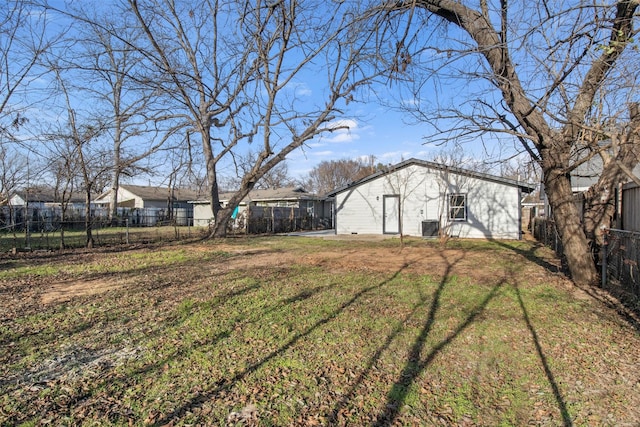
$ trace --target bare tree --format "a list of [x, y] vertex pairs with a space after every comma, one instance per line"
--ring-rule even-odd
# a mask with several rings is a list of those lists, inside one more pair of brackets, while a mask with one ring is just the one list
[[29, 167], [27, 159], [18, 152], [0, 144], [0, 212], [2, 215], [2, 221], [0, 221], [0, 227], [8, 229], [10, 227], [13, 232], [14, 248], [17, 242], [16, 227], [16, 213], [10, 199], [15, 191], [21, 188], [26, 188], [28, 183], [28, 175]]
[[[45, 71], [38, 66], [41, 56], [49, 50], [63, 32], [58, 33], [49, 28], [46, 14], [33, 1], [19, 0], [9, 0], [0, 10], [0, 138], [15, 140], [14, 132], [28, 120], [27, 110], [34, 104], [34, 99], [27, 96], [31, 88], [31, 83], [42, 75]], [[14, 100], [18, 95], [20, 100]]]
[[[463, 140], [479, 134], [508, 135], [520, 142], [522, 149], [540, 164], [545, 189], [564, 248], [564, 252], [573, 280], [581, 285], [597, 283], [597, 274], [590, 247], [595, 227], [605, 224], [615, 186], [638, 162], [638, 109], [632, 106], [623, 118], [621, 106], [633, 101], [637, 83], [638, 56], [632, 50], [638, 0], [619, 0], [608, 4], [578, 1], [566, 2], [517, 3], [480, 1], [477, 7], [449, 0], [418, 0], [410, 2], [390, 2], [381, 7], [383, 15], [392, 16], [397, 12], [400, 19], [390, 19], [397, 40], [389, 67], [398, 80], [414, 81], [412, 104], [422, 107], [414, 111], [420, 120], [431, 123], [443, 139]], [[593, 189], [595, 203], [588, 203], [584, 225], [573, 198], [570, 172], [587, 157], [605, 155], [600, 180]], [[431, 109], [420, 97], [426, 81], [435, 83], [436, 97], [431, 96]], [[446, 97], [438, 91], [456, 82], [456, 97]]]
[[[272, 168], [263, 175], [261, 179], [257, 181], [254, 188], [259, 189], [272, 189], [286, 187], [294, 185], [294, 179], [290, 176], [286, 160]], [[257, 160], [257, 153], [250, 151], [244, 156], [235, 156], [236, 170], [236, 176], [230, 180], [231, 188], [239, 188], [242, 179], [253, 167]]]
[[144, 36], [137, 26], [131, 14], [123, 13], [114, 14], [114, 9], [101, 10], [93, 5], [87, 11], [83, 3], [78, 10], [55, 10], [75, 23], [74, 30], [70, 37], [75, 42], [74, 49], [62, 56], [66, 68], [73, 70], [81, 77], [81, 83], [76, 84], [86, 97], [102, 108], [106, 132], [113, 141], [112, 147], [109, 219], [112, 220], [117, 210], [118, 188], [122, 177], [146, 171], [139, 163], [163, 148], [182, 126], [166, 120], [166, 109], [159, 109], [155, 102], [159, 97], [157, 91], [139, 81], [149, 78], [143, 73], [143, 54], [130, 46], [130, 42]]
[[[217, 165], [238, 143], [256, 132], [251, 127], [245, 132], [240, 128], [240, 117], [247, 108], [245, 92], [254, 78], [255, 62], [249, 42], [238, 34], [234, 15], [215, 0], [197, 2], [158, 0], [129, 0], [127, 4], [143, 34], [144, 39], [128, 41], [146, 57], [147, 74], [144, 83], [165, 96], [166, 103], [172, 106], [171, 111], [167, 110], [167, 118], [180, 122], [189, 137], [192, 133], [200, 136], [213, 214], [216, 219], [220, 207]], [[231, 1], [231, 9], [236, 5]]]
[[63, 150], [58, 152], [66, 153], [69, 159], [65, 164], [71, 168], [68, 179], [79, 176], [80, 186], [85, 196], [85, 211], [84, 215], [86, 239], [86, 248], [92, 248], [94, 244], [91, 205], [93, 193], [98, 190], [98, 186], [104, 175], [111, 170], [108, 160], [108, 151], [98, 143], [104, 134], [106, 126], [99, 118], [84, 117], [79, 119], [78, 115], [71, 98], [71, 91], [59, 67], [52, 63], [51, 68], [56, 77], [57, 86], [63, 101], [64, 109], [67, 115], [67, 122], [65, 128], [49, 134], [47, 138], [51, 141], [57, 141], [64, 146]]
[[47, 144], [50, 148], [50, 161], [47, 166], [48, 172], [52, 177], [54, 195], [55, 201], [59, 203], [60, 207], [60, 244], [59, 248], [62, 250], [66, 247], [65, 238], [65, 230], [69, 204], [76, 190], [80, 185], [77, 174], [77, 162], [76, 148], [64, 134], [60, 132], [49, 133], [47, 140]]
[[[377, 59], [371, 49], [374, 34], [371, 29], [375, 27], [375, 21], [353, 19], [361, 13], [356, 9], [357, 3], [341, 2], [331, 4], [331, 14], [317, 13], [327, 7], [326, 2], [304, 1], [262, 3], [248, 11], [242, 21], [257, 55], [257, 68], [258, 82], [261, 90], [255, 92], [260, 96], [254, 104], [260, 107], [256, 115], [259, 119], [261, 145], [257, 160], [251, 170], [243, 177], [240, 188], [230, 199], [229, 204], [223, 211], [220, 224], [216, 224], [214, 235], [219, 236], [224, 233], [221, 228], [230, 217], [234, 207], [242, 200], [265, 173], [285, 159], [287, 155], [318, 135], [344, 128], [335, 119], [341, 112], [341, 107], [354, 100], [360, 88], [371, 84], [377, 74], [371, 63]], [[324, 101], [305, 110], [304, 104], [289, 94], [298, 79], [309, 73], [321, 71], [326, 79], [323, 83]]]
[[365, 159], [346, 159], [322, 161], [309, 172], [309, 176], [304, 180], [310, 184], [309, 190], [319, 194], [325, 194], [331, 191], [342, 187], [359, 180], [383, 168], [383, 166], [375, 164], [375, 156], [370, 156]]
[[[343, 104], [353, 99], [359, 87], [368, 83], [373, 75], [366, 63], [368, 51], [373, 34], [365, 21], [354, 21], [356, 2], [342, 2], [331, 5], [331, 13], [317, 13], [328, 6], [323, 2], [315, 0], [277, 2], [259, 1], [254, 4], [234, 0], [225, 2], [210, 0], [196, 3], [164, 0], [129, 0], [128, 4], [146, 36], [147, 44], [139, 46], [155, 75], [150, 81], [180, 108], [176, 117], [182, 119], [189, 130], [200, 135], [215, 225], [212, 236], [217, 237], [226, 235], [226, 225], [235, 207], [261, 179], [290, 153], [317, 135], [338, 129], [330, 124]], [[246, 152], [247, 145], [259, 139], [255, 162], [244, 174], [235, 193], [224, 208], [220, 206], [218, 164], [232, 154]], [[324, 100], [311, 104], [295, 92], [303, 78], [320, 73], [326, 78], [323, 84]]]
[[3, 202], [8, 201], [14, 191], [27, 184], [27, 176], [28, 166], [26, 158], [20, 153], [8, 147], [0, 145], [0, 198]]

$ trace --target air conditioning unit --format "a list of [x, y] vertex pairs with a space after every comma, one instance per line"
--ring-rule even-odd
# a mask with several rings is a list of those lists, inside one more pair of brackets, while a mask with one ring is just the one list
[[425, 237], [438, 237], [439, 233], [439, 221], [437, 220], [424, 220], [426, 221], [422, 221], [422, 236]]

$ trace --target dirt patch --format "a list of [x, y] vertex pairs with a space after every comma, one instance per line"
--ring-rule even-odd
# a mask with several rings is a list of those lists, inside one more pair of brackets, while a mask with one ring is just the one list
[[62, 282], [54, 282], [50, 284], [44, 289], [41, 298], [42, 304], [48, 304], [68, 301], [75, 297], [94, 295], [123, 287], [117, 280], [106, 280], [102, 279], [86, 280], [80, 280], [66, 280]]
[[[249, 269], [265, 267], [289, 266], [295, 263], [321, 267], [331, 271], [372, 271], [392, 274], [401, 272], [430, 275], [435, 278], [446, 276], [458, 276], [485, 283], [496, 283], [506, 280], [503, 266], [486, 265], [486, 256], [480, 251], [472, 251], [434, 246], [410, 246], [400, 247], [399, 241], [397, 247], [359, 245], [353, 248], [342, 248], [303, 254], [286, 251], [274, 252], [270, 246], [254, 247], [243, 247], [221, 244], [215, 246], [215, 250], [224, 252], [234, 255], [220, 262], [209, 265], [196, 264], [194, 271], [183, 270], [184, 275], [202, 275], [219, 273], [242, 268]], [[46, 283], [40, 282], [37, 287], [41, 303], [48, 304], [66, 301], [76, 297], [84, 297], [122, 288], [131, 284], [129, 279], [115, 275], [110, 277], [62, 279]], [[590, 298], [584, 291], [576, 288], [560, 272], [561, 267], [558, 260], [550, 257], [545, 261], [550, 268], [536, 268], [536, 264], [531, 264], [530, 271], [517, 273], [546, 282], [559, 283], [573, 290], [578, 298]], [[65, 258], [65, 262], [80, 262], [100, 258], [100, 252], [74, 254]], [[212, 244], [191, 244], [188, 251], [205, 254], [212, 251]], [[381, 236], [346, 236], [354, 242], [382, 240]], [[503, 263], [508, 264], [510, 259], [514, 262], [522, 256], [512, 252], [508, 252], [503, 255]], [[133, 249], [132, 253], [148, 251], [148, 249]], [[345, 240], [345, 236], [337, 236], [336, 239]]]

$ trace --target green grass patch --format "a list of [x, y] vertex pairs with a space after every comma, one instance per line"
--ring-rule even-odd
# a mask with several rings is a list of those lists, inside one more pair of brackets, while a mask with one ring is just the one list
[[[466, 269], [440, 276], [428, 268], [376, 269], [325, 268], [301, 260], [317, 253], [339, 251], [354, 253], [397, 248], [398, 241], [355, 242], [276, 238], [227, 240], [222, 251], [217, 241], [191, 251], [188, 245], [89, 257], [85, 266], [55, 258], [46, 268], [81, 277], [98, 273], [126, 277], [128, 286], [104, 293], [14, 313], [0, 323], [0, 425], [38, 425], [44, 422], [62, 425], [194, 425], [258, 424], [265, 425], [458, 425], [590, 424], [597, 416], [620, 423], [636, 421], [638, 399], [633, 397], [634, 386], [624, 374], [610, 373], [610, 363], [633, 363], [639, 341], [637, 334], [608, 314], [592, 300], [578, 299], [552, 275], [521, 254], [535, 251], [528, 243], [449, 241], [446, 248], [481, 260], [476, 269], [488, 269], [481, 282]], [[3, 271], [2, 288], [10, 291], [12, 280], [25, 277], [42, 287], [44, 273], [34, 273], [24, 265]], [[412, 239], [401, 252], [442, 250], [438, 243]], [[274, 262], [255, 262], [256, 254], [273, 254]], [[531, 271], [554, 280], [534, 280], [523, 271]], [[285, 256], [294, 261], [283, 265], [274, 261]], [[600, 375], [609, 375], [606, 384], [597, 382]], [[590, 394], [597, 387], [607, 393]]]
[[[118, 227], [94, 228], [92, 234], [95, 245], [118, 245], [175, 241], [194, 239], [205, 237], [208, 227], [191, 227], [155, 226], [153, 227]], [[24, 232], [0, 232], [0, 252], [5, 252], [15, 248], [19, 250], [26, 248], [33, 250], [55, 250], [60, 248], [62, 239], [64, 239], [64, 245], [68, 248], [81, 248], [86, 246], [86, 230], [65, 230], [63, 236], [59, 229], [50, 231], [32, 231], [28, 235]]]

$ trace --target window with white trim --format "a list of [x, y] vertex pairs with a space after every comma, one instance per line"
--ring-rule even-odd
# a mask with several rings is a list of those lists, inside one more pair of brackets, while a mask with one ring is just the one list
[[458, 193], [456, 194], [449, 194], [448, 198], [449, 212], [449, 221], [467, 221], [467, 195], [463, 193]]

